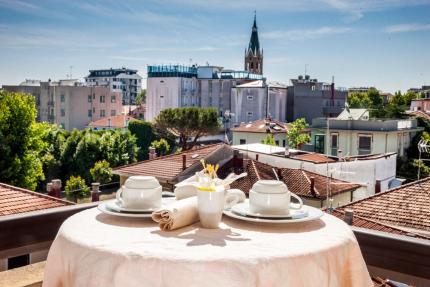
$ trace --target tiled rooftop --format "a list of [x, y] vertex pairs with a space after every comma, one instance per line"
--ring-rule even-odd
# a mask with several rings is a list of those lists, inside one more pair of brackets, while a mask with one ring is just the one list
[[183, 171], [182, 155], [186, 154], [186, 169], [196, 164], [200, 164], [200, 160], [205, 158], [217, 150], [225, 147], [227, 145], [221, 144], [213, 144], [210, 145], [190, 150], [178, 154], [156, 157], [158, 158], [143, 161], [132, 164], [119, 167], [113, 169], [114, 174], [129, 176], [136, 175], [143, 175], [154, 176], [160, 179], [172, 180]]
[[[130, 122], [131, 121], [136, 120], [136, 119], [130, 116], [126, 115], [116, 115], [118, 116], [113, 116], [105, 117], [95, 121], [91, 122], [88, 126], [90, 127], [105, 128], [109, 127], [114, 128], [125, 128], [126, 126], [126, 121]], [[109, 123], [109, 119], [111, 120], [110, 125]]]
[[285, 133], [288, 128], [288, 124], [285, 124], [277, 120], [264, 119], [260, 119], [252, 122], [247, 123], [243, 123], [238, 127], [232, 128], [231, 131], [236, 132], [240, 132], [263, 133], [267, 133], [267, 129], [270, 133], [274, 134], [279, 133]]
[[[368, 229], [394, 234], [407, 236], [417, 238], [426, 239], [430, 239], [430, 236], [426, 236], [418, 234], [412, 232], [408, 232], [403, 230], [368, 219], [359, 216], [354, 214], [353, 219], [352, 226]], [[334, 209], [330, 214], [339, 218], [343, 220], [344, 218], [344, 211], [339, 209]]]
[[337, 161], [333, 159], [322, 154], [316, 153], [302, 153], [304, 154], [292, 155], [291, 154], [290, 158], [295, 159], [316, 163], [328, 163], [335, 162]]
[[[324, 176], [303, 170], [284, 168], [278, 168], [256, 161], [248, 159], [244, 159], [243, 168], [239, 170], [232, 169], [232, 161], [224, 166], [220, 171], [220, 177], [223, 177], [233, 170], [237, 173], [245, 170], [248, 174], [247, 177], [240, 179], [231, 184], [231, 188], [239, 188], [247, 194], [256, 181], [262, 179], [275, 180], [279, 178], [281, 180], [287, 185], [290, 191], [300, 196], [304, 197], [322, 199], [326, 197], [327, 182], [328, 178]], [[354, 190], [360, 187], [358, 184], [354, 184], [335, 179], [332, 179], [329, 186], [333, 195], [349, 191]], [[311, 178], [314, 178], [314, 187], [313, 192], [311, 189]]]
[[10, 215], [15, 214], [46, 209], [65, 206], [74, 204], [70, 202], [28, 190], [16, 187], [2, 183], [0, 183], [0, 216]]
[[422, 230], [426, 232], [430, 232], [430, 177], [417, 181], [383, 192], [379, 193], [367, 198], [339, 207], [340, 211], [346, 208], [354, 210], [354, 216], [359, 216], [374, 221], [401, 228], [408, 228]]
[[415, 117], [421, 117], [427, 120], [430, 120], [430, 115], [427, 113], [423, 111], [409, 111], [406, 113], [410, 116]]

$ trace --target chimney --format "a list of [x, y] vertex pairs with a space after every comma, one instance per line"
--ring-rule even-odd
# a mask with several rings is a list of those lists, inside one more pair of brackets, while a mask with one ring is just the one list
[[239, 151], [238, 150], [234, 150], [233, 153], [233, 160], [232, 165], [233, 163], [233, 169], [236, 169], [243, 168], [243, 154], [239, 153]]
[[153, 159], [157, 157], [156, 150], [154, 147], [149, 147], [149, 159]]
[[352, 225], [353, 223], [354, 211], [351, 209], [345, 209], [344, 212], [344, 220], [348, 225]]
[[310, 193], [314, 196], [316, 195], [315, 188], [315, 179], [314, 177], [310, 177]]
[[186, 154], [182, 154], [182, 170], [185, 170], [186, 168]]
[[51, 193], [50, 195], [54, 197], [60, 198], [61, 196], [61, 186], [62, 188], [61, 180], [59, 179], [55, 179], [51, 181], [52, 185], [51, 186]]
[[92, 202], [100, 201], [99, 200], [99, 193], [100, 183], [95, 182], [91, 184], [92, 188], [91, 193]]

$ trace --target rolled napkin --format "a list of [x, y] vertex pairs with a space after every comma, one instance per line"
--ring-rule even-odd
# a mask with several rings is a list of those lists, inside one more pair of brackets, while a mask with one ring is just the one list
[[197, 196], [193, 196], [185, 199], [178, 200], [169, 205], [165, 208], [159, 210], [152, 213], [152, 219], [159, 224], [160, 229], [164, 231], [168, 231], [173, 230], [189, 225], [193, 224], [199, 220], [197, 205]]

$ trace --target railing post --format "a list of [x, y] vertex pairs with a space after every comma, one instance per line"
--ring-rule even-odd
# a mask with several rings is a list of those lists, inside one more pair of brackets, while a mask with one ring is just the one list
[[91, 196], [92, 202], [100, 201], [99, 200], [99, 193], [100, 183], [96, 182], [95, 182], [91, 184], [92, 188], [91, 192]]

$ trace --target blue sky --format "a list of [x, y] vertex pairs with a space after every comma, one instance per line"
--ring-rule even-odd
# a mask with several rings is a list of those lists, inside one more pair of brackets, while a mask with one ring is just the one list
[[334, 75], [337, 86], [375, 86], [381, 90], [393, 92], [430, 83], [430, 0], [303, 0], [299, 1], [279, 0], [213, 0], [209, 1], [199, 0], [118, 1], [0, 0], [0, 84], [16, 84], [27, 78], [44, 80], [66, 78], [71, 66], [74, 77], [85, 77], [90, 69], [117, 67], [124, 66], [137, 69], [146, 78], [146, 64], [187, 64], [192, 63], [217, 65], [233, 69], [243, 69], [243, 54], [249, 40], [253, 18], [253, 11], [257, 9], [257, 23], [259, 28], [260, 42], [264, 49], [264, 74], [268, 79], [288, 83], [290, 79], [304, 73], [305, 67], [311, 76], [329, 82]]

